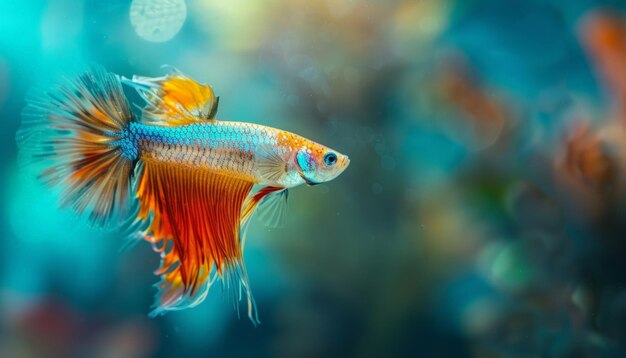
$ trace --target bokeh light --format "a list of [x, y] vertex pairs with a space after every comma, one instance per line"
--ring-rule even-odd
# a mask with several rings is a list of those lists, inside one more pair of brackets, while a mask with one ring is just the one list
[[185, 22], [187, 14], [187, 8], [184, 0], [133, 0], [130, 7], [130, 20], [133, 27], [138, 36], [148, 41], [155, 42], [164, 42], [170, 40], [178, 33]]

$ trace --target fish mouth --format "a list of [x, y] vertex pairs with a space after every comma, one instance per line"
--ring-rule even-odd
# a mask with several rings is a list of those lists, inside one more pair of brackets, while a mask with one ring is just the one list
[[345, 156], [342, 158], [341, 165], [344, 171], [349, 165], [350, 163], [350, 160], [348, 156]]

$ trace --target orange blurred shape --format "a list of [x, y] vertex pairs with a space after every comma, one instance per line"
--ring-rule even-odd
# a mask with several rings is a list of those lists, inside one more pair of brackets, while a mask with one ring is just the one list
[[580, 30], [581, 40], [589, 53], [599, 74], [608, 87], [617, 102], [616, 104], [621, 119], [626, 123], [626, 22], [623, 17], [614, 12], [603, 10], [600, 11], [596, 10], [586, 15], [581, 23]]
[[441, 80], [441, 88], [444, 99], [471, 120], [474, 126], [476, 135], [485, 142], [493, 143], [499, 136], [508, 119], [509, 115], [507, 108], [503, 105], [497, 97], [484, 88], [474, 77], [462, 61], [453, 60], [450, 65], [444, 67], [443, 74]]
[[584, 185], [599, 189], [604, 188], [613, 183], [617, 169], [615, 159], [608, 154], [601, 139], [592, 131], [587, 123], [578, 123], [573, 129], [566, 141], [563, 165], [564, 174], [575, 180], [577, 179]]
[[78, 339], [79, 329], [78, 317], [72, 312], [66, 306], [59, 302], [52, 300], [50, 301], [44, 301], [28, 310], [20, 317], [17, 323], [17, 329], [20, 333], [20, 337], [25, 340], [25, 344], [34, 351], [48, 352], [52, 355], [63, 356], [69, 352]]

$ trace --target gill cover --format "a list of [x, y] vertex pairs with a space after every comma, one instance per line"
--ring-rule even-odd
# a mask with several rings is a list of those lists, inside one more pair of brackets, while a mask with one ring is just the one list
[[320, 183], [312, 178], [314, 178], [316, 169], [316, 164], [313, 156], [304, 149], [301, 149], [296, 155], [296, 159], [298, 166], [298, 173], [307, 184], [312, 186]]

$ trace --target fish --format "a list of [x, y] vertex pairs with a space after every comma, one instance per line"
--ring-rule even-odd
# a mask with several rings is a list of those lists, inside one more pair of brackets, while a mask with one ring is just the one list
[[[254, 123], [216, 120], [219, 99], [209, 85], [199, 83], [175, 68], [163, 77], [119, 76], [95, 65], [77, 76], [69, 78], [51, 89], [35, 91], [27, 97], [20, 127], [16, 135], [21, 165], [35, 166], [42, 182], [61, 191], [60, 207], [69, 207], [97, 227], [121, 227], [132, 237], [149, 242], [162, 259], [156, 273], [160, 278], [151, 317], [196, 306], [204, 300], [213, 284], [219, 280], [226, 293], [238, 310], [241, 301], [247, 302], [247, 315], [255, 325], [260, 323], [243, 257], [247, 227], [254, 212], [264, 213], [268, 226], [280, 225], [284, 220], [289, 189], [305, 184], [311, 186], [331, 181], [342, 173], [350, 163], [348, 156], [294, 133]], [[134, 112], [124, 91], [124, 87], [138, 93], [145, 103]]]

